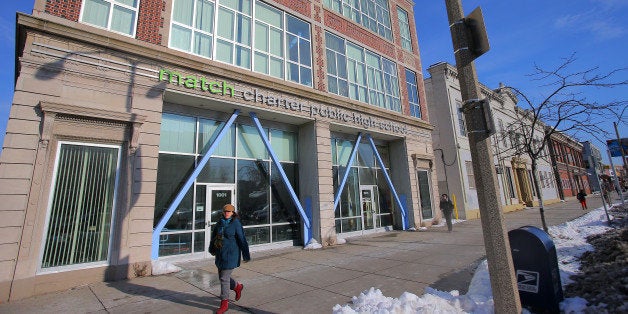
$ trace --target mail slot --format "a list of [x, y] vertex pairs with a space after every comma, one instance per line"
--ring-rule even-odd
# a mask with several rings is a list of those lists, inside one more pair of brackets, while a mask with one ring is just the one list
[[563, 299], [563, 293], [561, 284], [555, 245], [549, 235], [541, 229], [533, 226], [525, 226], [508, 232], [514, 266], [516, 274], [518, 288], [522, 306], [539, 313], [549, 312], [552, 313], [559, 313], [559, 304]]

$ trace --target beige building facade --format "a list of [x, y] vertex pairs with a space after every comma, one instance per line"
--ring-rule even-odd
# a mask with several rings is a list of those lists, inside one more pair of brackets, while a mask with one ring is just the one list
[[[93, 26], [101, 15], [89, 13], [94, 0], [72, 1], [74, 14], [64, 15], [54, 1], [36, 0], [33, 15], [17, 14], [17, 67], [16, 86], [0, 163], [0, 300], [14, 300], [94, 282], [151, 275], [152, 262], [206, 258], [210, 231], [224, 203], [235, 203], [253, 251], [307, 244], [314, 240], [324, 246], [335, 245], [342, 238], [393, 229], [405, 230], [430, 225], [439, 218], [431, 132], [433, 127], [428, 118], [411, 2], [391, 0], [387, 7], [392, 17], [391, 38], [343, 18], [324, 2], [312, 2], [305, 7], [291, 2], [250, 2], [254, 13], [222, 2], [204, 2], [217, 8], [215, 18], [235, 16], [241, 21], [254, 21], [252, 40], [264, 39], [263, 28], [283, 38], [285, 51], [264, 55], [264, 47], [232, 39], [219, 39], [224, 33], [210, 32], [197, 22], [189, 27], [197, 40], [189, 39], [195, 45], [214, 35], [211, 57], [202, 49], [184, 51], [184, 2], [143, 0], [133, 5], [109, 3], [119, 12], [129, 11], [136, 15], [112, 15], [111, 24]], [[386, 88], [345, 79], [339, 68], [346, 54], [360, 54], [364, 54], [364, 68], [390, 83]], [[275, 59], [285, 67], [274, 73], [272, 61], [266, 69], [262, 60]], [[346, 82], [354, 82], [356, 93], [343, 93]], [[233, 22], [235, 33], [244, 34], [244, 24]], [[235, 51], [230, 61], [221, 60], [224, 51]], [[246, 48], [255, 52], [256, 59], [245, 59]], [[127, 20], [132, 26], [126, 34], [121, 27]], [[196, 15], [211, 12], [195, 6]], [[297, 60], [288, 58], [296, 46]], [[272, 17], [282, 18], [275, 28]], [[372, 98], [361, 98], [362, 89]], [[379, 60], [381, 68], [368, 61]]]

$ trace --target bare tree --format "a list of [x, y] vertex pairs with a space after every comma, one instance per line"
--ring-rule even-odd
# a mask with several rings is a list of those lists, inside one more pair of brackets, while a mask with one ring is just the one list
[[628, 80], [615, 78], [628, 68], [617, 69], [599, 75], [599, 67], [592, 68], [582, 71], [570, 72], [570, 68], [576, 60], [573, 54], [562, 62], [556, 69], [548, 71], [536, 65], [534, 73], [529, 74], [533, 81], [539, 82], [539, 88], [549, 91], [547, 95], [538, 100], [532, 98], [516, 87], [508, 86], [519, 99], [516, 110], [517, 119], [509, 128], [511, 133], [512, 145], [510, 153], [514, 156], [527, 155], [531, 160], [533, 187], [538, 198], [543, 229], [548, 230], [544, 215], [542, 190], [540, 189], [537, 171], [538, 161], [542, 159], [549, 159], [548, 149], [550, 138], [558, 133], [568, 134], [575, 138], [587, 134], [600, 141], [610, 136], [610, 132], [604, 129], [604, 121], [614, 120], [618, 119], [622, 124], [627, 124], [623, 118], [624, 110], [628, 104], [628, 100], [617, 100], [605, 103], [601, 103], [587, 98], [587, 92], [593, 89], [615, 88], [628, 85]]

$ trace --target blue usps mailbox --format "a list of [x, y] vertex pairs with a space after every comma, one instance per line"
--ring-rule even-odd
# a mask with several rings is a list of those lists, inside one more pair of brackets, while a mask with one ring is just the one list
[[559, 304], [563, 299], [563, 294], [558, 266], [556, 250], [555, 246], [550, 236], [541, 229], [533, 226], [525, 226], [518, 229], [513, 230], [508, 233], [517, 280], [518, 288], [522, 306], [529, 308], [535, 312], [543, 313], [547, 312], [552, 313], [559, 313]]

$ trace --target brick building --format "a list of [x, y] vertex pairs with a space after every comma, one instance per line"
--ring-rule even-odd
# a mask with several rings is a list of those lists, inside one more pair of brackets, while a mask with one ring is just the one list
[[591, 194], [591, 188], [589, 181], [587, 170], [583, 156], [583, 144], [579, 142], [567, 135], [559, 132], [552, 134], [548, 145], [558, 189], [559, 195], [562, 200], [568, 197], [574, 197], [583, 188], [587, 194]]
[[439, 214], [435, 199], [431, 126], [428, 119], [412, 1], [399, 0], [323, 1], [195, 0], [36, 0], [32, 14], [17, 15], [16, 75], [15, 92], [0, 162], [0, 215], [2, 238], [0, 267], [0, 300], [13, 300], [93, 282], [151, 275], [151, 261], [206, 258], [209, 233], [225, 203], [235, 203], [254, 251], [303, 244], [315, 240], [325, 246], [337, 244], [339, 238], [379, 231], [429, 225]]

